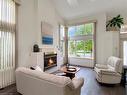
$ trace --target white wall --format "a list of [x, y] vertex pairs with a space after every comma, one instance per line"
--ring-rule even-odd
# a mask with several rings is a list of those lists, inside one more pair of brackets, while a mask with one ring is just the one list
[[[54, 42], [53, 40], [54, 44], [52, 47], [52, 48], [56, 48], [56, 45], [58, 45], [57, 41], [58, 43], [58, 27], [59, 23], [63, 23], [63, 21], [60, 17], [60, 15], [59, 17], [55, 10], [53, 5], [52, 2], [51, 2], [48, 0], [38, 0], [38, 21], [39, 27], [41, 25], [41, 21], [47, 22], [48, 23], [52, 25], [53, 26], [54, 34]], [[38, 42], [39, 44], [42, 48], [46, 47], [44, 48], [50, 47], [48, 46], [42, 45], [41, 40], [41, 30], [39, 29], [42, 29], [38, 27], [39, 30], [38, 35]]]
[[35, 19], [36, 21], [35, 6], [35, 0], [22, 0], [21, 2], [21, 6], [19, 6], [18, 15], [18, 43], [17, 41], [18, 47], [18, 66], [26, 66], [27, 64], [28, 62], [29, 64], [29, 56], [33, 45], [36, 41], [37, 36], [36, 31], [37, 33], [36, 29], [35, 25], [36, 27]]
[[[57, 48], [58, 44], [60, 43], [58, 43], [59, 37], [58, 38], [59, 33], [58, 35], [59, 24], [64, 24], [64, 23], [63, 19], [59, 16], [55, 10], [53, 5], [51, 1], [49, 0], [38, 0], [38, 26], [40, 26], [42, 21], [46, 22], [52, 25], [53, 27], [53, 32], [54, 30], [53, 35], [53, 45], [51, 46], [46, 45], [42, 45], [41, 38], [42, 40], [41, 36], [42, 37], [41, 33], [41, 29], [42, 28], [38, 27], [38, 31], [39, 31], [37, 36], [38, 40], [37, 40], [39, 45], [42, 49], [41, 48], [42, 53], [45, 52], [50, 52], [54, 51], [57, 52], [58, 56], [57, 65], [58, 68], [60, 64], [61, 66], [61, 63], [63, 63], [58, 53]], [[52, 71], [56, 70], [56, 67], [55, 69], [53, 68], [49, 70], [49, 72]]]
[[[113, 46], [112, 46], [114, 42], [113, 41], [113, 34], [110, 32], [106, 32], [106, 14], [104, 13], [97, 13], [99, 14], [95, 14], [91, 16], [78, 18], [79, 19], [73, 19], [69, 21], [66, 22], [68, 26], [69, 25], [73, 25], [77, 23], [89, 22], [90, 21], [95, 21], [97, 22], [96, 27], [96, 63], [104, 64], [109, 56], [113, 55], [112, 49], [113, 51]], [[90, 61], [85, 62], [85, 58], [84, 60], [84, 64], [82, 61], [77, 60], [77, 64], [83, 64], [84, 66], [88, 66], [89, 63], [91, 67]], [[71, 64], [73, 64], [72, 62], [76, 59], [72, 59], [71, 57], [70, 61], [71, 59]]]
[[[57, 37], [58, 29], [58, 23], [63, 23], [63, 21], [59, 15], [56, 12], [54, 8], [49, 0], [22, 0], [21, 3], [20, 7], [19, 5], [18, 16], [19, 16], [18, 21], [18, 43], [18, 66], [28, 66], [31, 62], [30, 63], [30, 58], [32, 50], [33, 45], [36, 43], [41, 47], [43, 52], [46, 51], [53, 51], [57, 45], [57, 39], [58, 41]], [[54, 29], [54, 45], [52, 46], [43, 46], [41, 43], [41, 21], [45, 21], [53, 25]]]

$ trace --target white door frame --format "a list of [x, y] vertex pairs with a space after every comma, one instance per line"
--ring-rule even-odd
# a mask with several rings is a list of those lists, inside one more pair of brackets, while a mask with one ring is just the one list
[[[123, 42], [126, 41], [127, 41], [127, 38], [121, 38], [120, 41], [120, 58], [124, 59], [123, 58]], [[124, 64], [124, 63], [123, 62], [123, 64]]]

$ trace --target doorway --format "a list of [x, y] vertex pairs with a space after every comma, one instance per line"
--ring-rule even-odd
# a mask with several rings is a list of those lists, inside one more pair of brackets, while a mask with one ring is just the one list
[[121, 48], [121, 52], [120, 55], [122, 59], [123, 57], [123, 65], [127, 66], [127, 39], [125, 40], [121, 40], [121, 46], [120, 44]]
[[123, 41], [123, 64], [127, 66], [127, 41]]

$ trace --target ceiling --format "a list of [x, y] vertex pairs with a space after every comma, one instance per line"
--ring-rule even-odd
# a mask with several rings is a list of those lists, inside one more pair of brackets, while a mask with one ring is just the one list
[[66, 20], [68, 20], [76, 18], [82, 16], [89, 16], [89, 15], [101, 12], [105, 12], [109, 13], [114, 12], [118, 12], [124, 10], [126, 10], [127, 8], [127, 0], [52, 0], [55, 7], [58, 13]]

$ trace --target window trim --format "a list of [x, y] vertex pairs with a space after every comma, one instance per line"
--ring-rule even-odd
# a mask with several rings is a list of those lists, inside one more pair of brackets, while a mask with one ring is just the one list
[[75, 26], [83, 24], [94, 23], [96, 24], [97, 22], [97, 20], [86, 20], [88, 21], [79, 22], [75, 24], [69, 24], [67, 25], [68, 27]]
[[69, 58], [73, 58], [82, 59], [90, 60], [94, 60], [94, 58], [92, 58], [82, 57], [70, 56], [69, 57]]
[[86, 40], [93, 39], [93, 35], [81, 35], [77, 36], [69, 37], [68, 40], [84, 40], [85, 41]]

